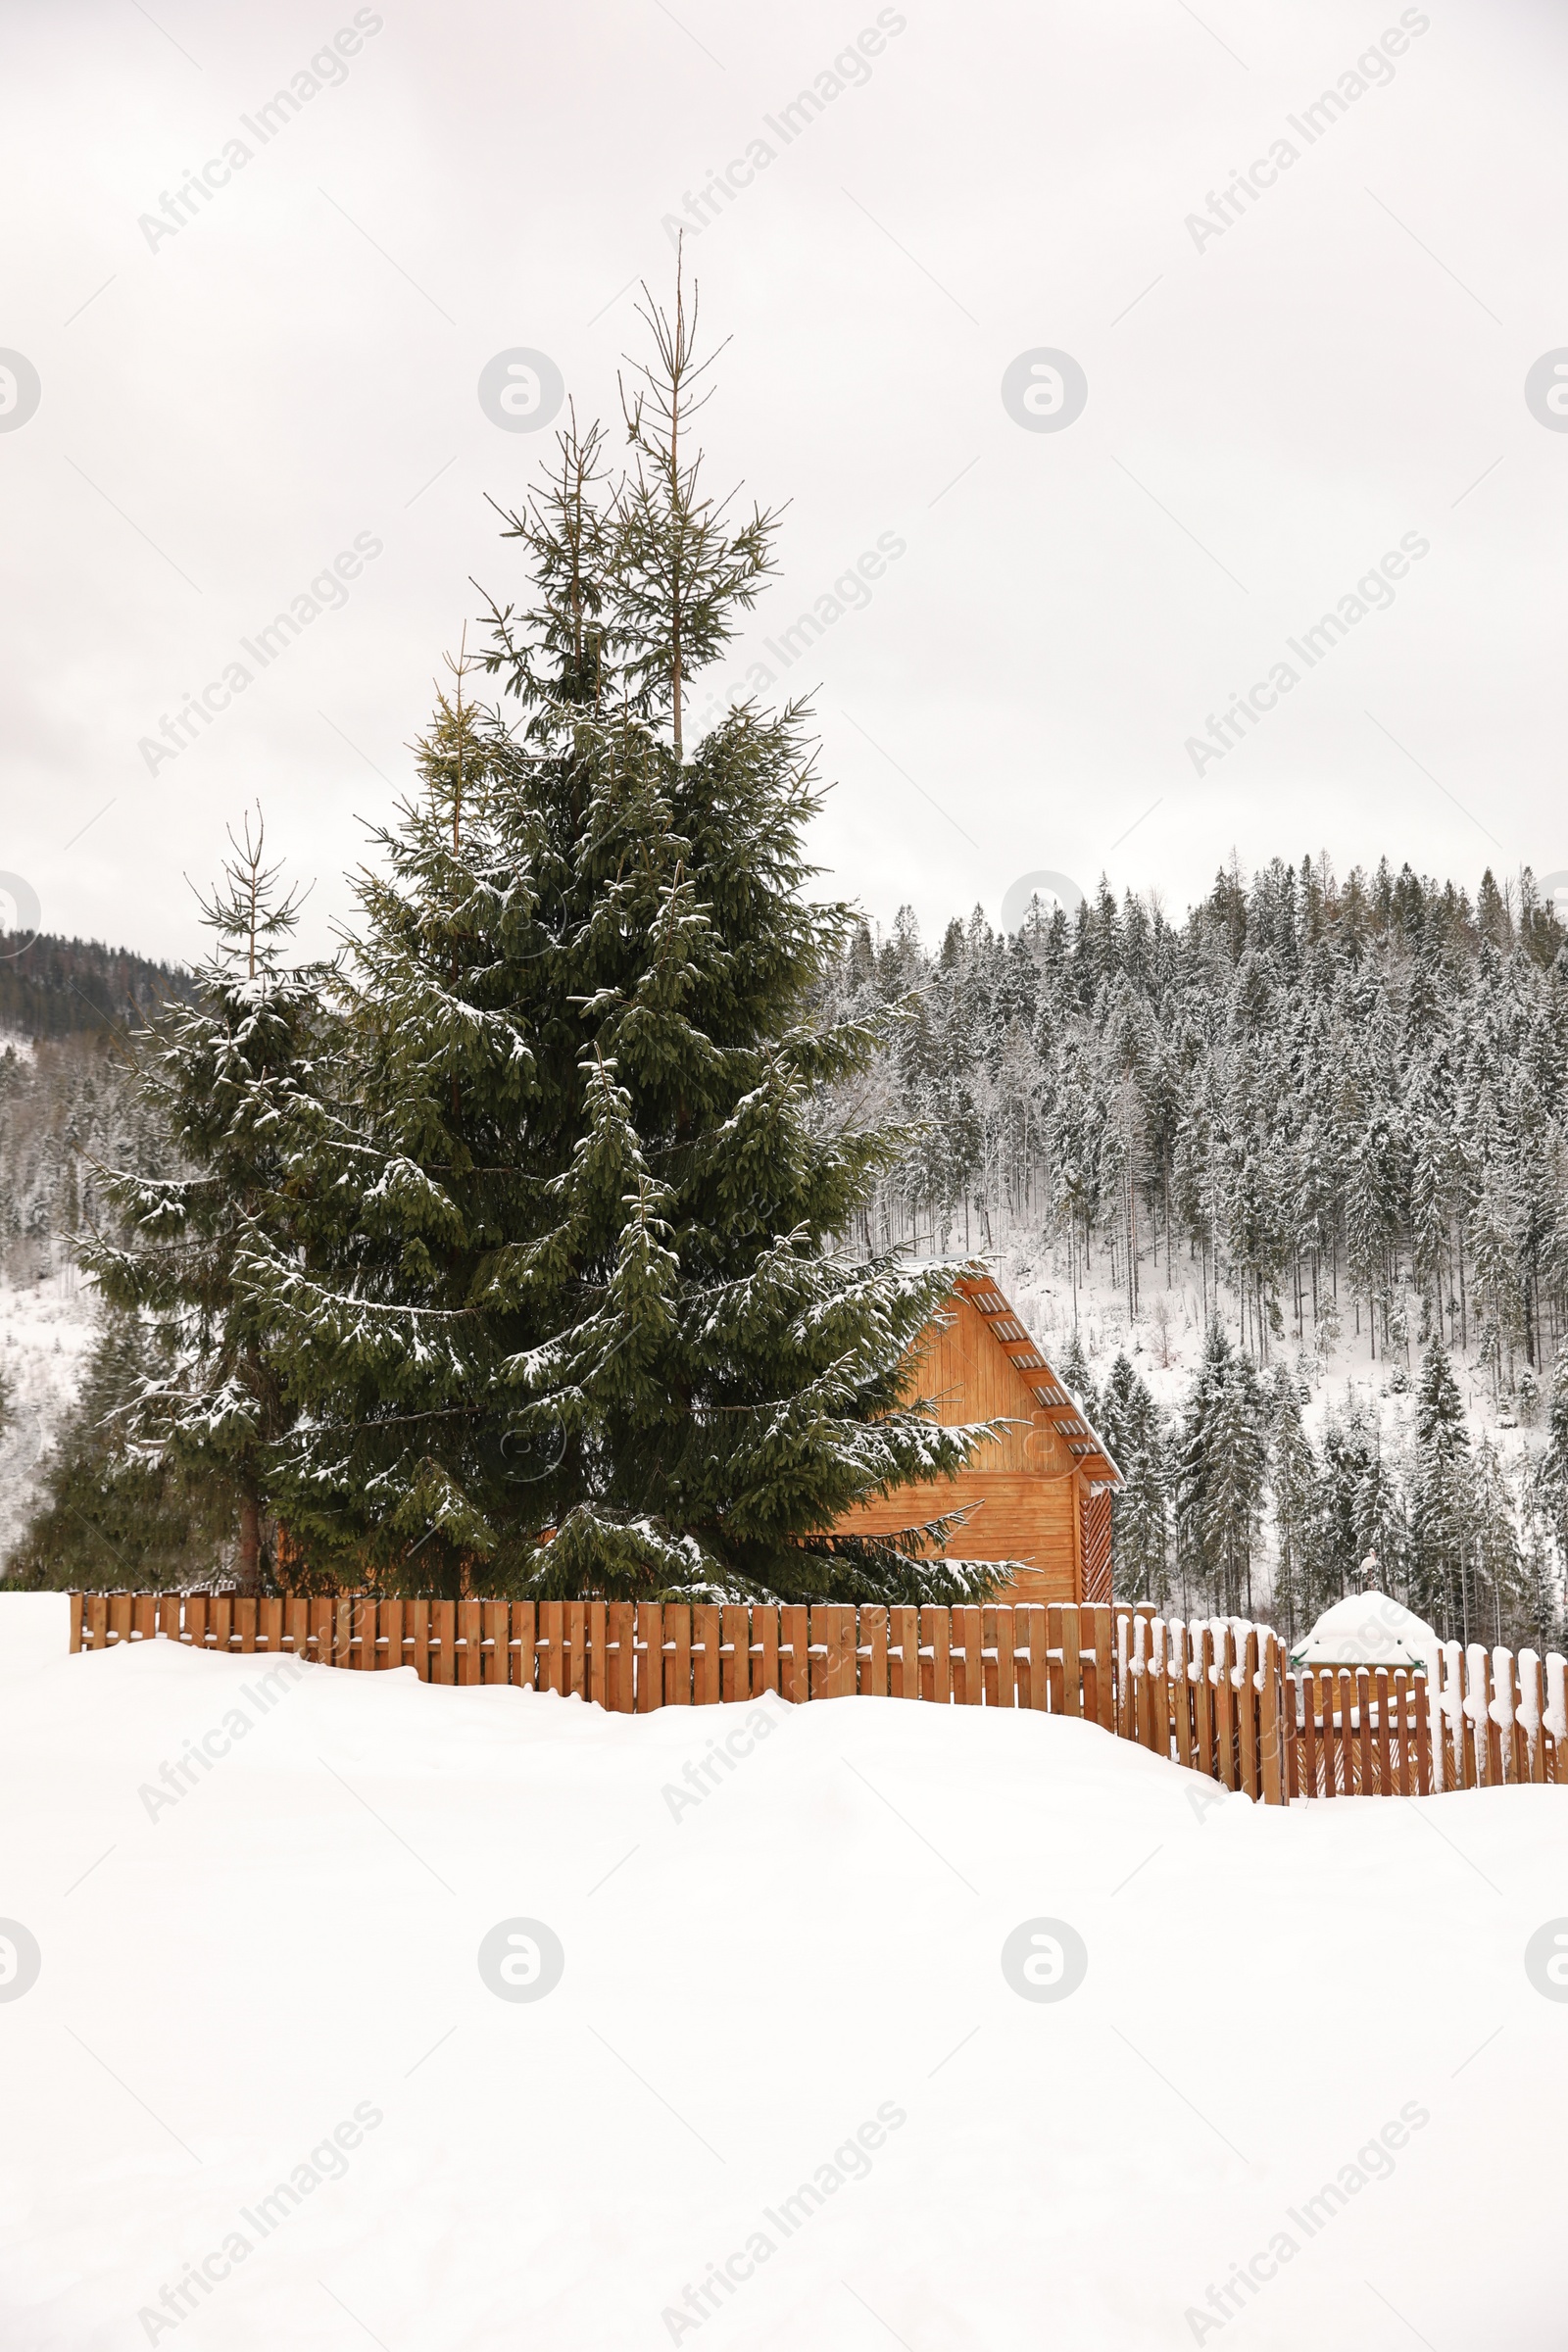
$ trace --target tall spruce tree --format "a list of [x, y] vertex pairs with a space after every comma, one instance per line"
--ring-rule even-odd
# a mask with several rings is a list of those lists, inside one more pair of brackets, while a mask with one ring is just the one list
[[1277, 1551], [1274, 1608], [1289, 1640], [1311, 1623], [1317, 1611], [1314, 1530], [1318, 1466], [1315, 1450], [1302, 1419], [1301, 1396], [1296, 1376], [1284, 1365], [1276, 1365], [1269, 1402], [1269, 1447], [1270, 1481], [1274, 1499]]
[[[815, 1000], [856, 933], [850, 908], [811, 902], [803, 835], [819, 803], [804, 710], [733, 709], [694, 747], [682, 716], [692, 678], [721, 651], [769, 571], [773, 517], [758, 510], [737, 524], [705, 494], [691, 421], [707, 391], [680, 293], [673, 318], [646, 309], [653, 353], [625, 399], [631, 473], [612, 483], [599, 428], [563, 430], [555, 474], [507, 525], [532, 570], [532, 602], [494, 607], [486, 666], [521, 710], [514, 726], [467, 699], [464, 660], [417, 753], [421, 789], [382, 833], [341, 987], [329, 1122], [311, 1122], [300, 1149], [304, 1257], [260, 1248], [247, 1272], [302, 1417], [289, 1462], [288, 1526], [307, 1550], [360, 1558], [406, 1586], [554, 1594], [767, 1592], [786, 1597], [956, 1597], [985, 1584], [923, 1557], [945, 1538], [943, 1480], [965, 1462], [982, 1432], [940, 1428], [907, 1390], [906, 1351], [948, 1296], [952, 1270], [836, 1254], [902, 1139], [823, 1116], [824, 1094], [867, 1069], [879, 1039], [862, 1021], [819, 1018]], [[931, 1486], [934, 1511], [892, 1539], [855, 1535], [854, 1506], [906, 1481]]]
[[[78, 1248], [81, 1262], [111, 1307], [150, 1328], [135, 1358], [147, 1368], [111, 1408], [117, 1454], [178, 1487], [193, 1480], [203, 1488], [209, 1526], [226, 1504], [233, 1530], [233, 1574], [241, 1592], [255, 1592], [264, 1573], [263, 1535], [274, 1500], [278, 1448], [294, 1415], [243, 1269], [261, 1235], [274, 1250], [290, 1249], [289, 1153], [305, 1106], [314, 1101], [317, 1010], [325, 974], [319, 966], [291, 967], [285, 956], [297, 921], [299, 898], [278, 893], [279, 865], [268, 866], [260, 810], [254, 840], [248, 820], [201, 912], [216, 944], [196, 977], [196, 1002], [171, 1002], [142, 1046], [143, 1084], [187, 1173], [166, 1178], [101, 1168], [99, 1186], [119, 1219], [114, 1231], [89, 1235]], [[106, 1378], [126, 1367], [123, 1353], [106, 1363]]]
[[1568, 1346], [1563, 1347], [1554, 1364], [1547, 1407], [1546, 1445], [1540, 1460], [1537, 1477], [1541, 1505], [1555, 1547], [1560, 1570], [1568, 1574]]
[[1112, 1545], [1114, 1590], [1121, 1596], [1152, 1599], [1163, 1606], [1170, 1597], [1170, 1528], [1165, 1435], [1159, 1409], [1148, 1386], [1124, 1352], [1118, 1351], [1106, 1380], [1098, 1425], [1122, 1475], [1122, 1483], [1112, 1490]]
[[1499, 1455], [1490, 1438], [1483, 1437], [1476, 1447], [1469, 1502], [1470, 1548], [1480, 1629], [1498, 1642], [1505, 1641], [1504, 1623], [1511, 1624], [1524, 1595], [1523, 1564], [1512, 1494]]
[[1190, 1391], [1174, 1447], [1178, 1554], [1185, 1573], [1195, 1573], [1211, 1608], [1231, 1614], [1252, 1606], [1251, 1575], [1253, 1550], [1260, 1525], [1267, 1461], [1266, 1419], [1262, 1393], [1251, 1362], [1235, 1348], [1217, 1319], [1208, 1328], [1202, 1359]]
[[1469, 1572], [1473, 1476], [1472, 1452], [1462, 1402], [1446, 1348], [1436, 1334], [1425, 1351], [1417, 1394], [1410, 1517], [1409, 1581], [1411, 1606], [1445, 1635], [1470, 1640], [1472, 1584]]

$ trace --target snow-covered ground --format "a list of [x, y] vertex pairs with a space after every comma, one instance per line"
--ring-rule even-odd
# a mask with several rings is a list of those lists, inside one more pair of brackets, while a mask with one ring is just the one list
[[[578, 1701], [308, 1667], [267, 1686], [264, 1659], [202, 1657], [161, 1642], [2, 1674], [25, 1628], [63, 1647], [63, 1601], [0, 1596], [0, 1912], [37, 1941], [37, 1981], [0, 2005], [0, 2340], [9, 2352], [91, 2352], [172, 2340], [225, 2352], [487, 2352], [670, 2345], [969, 2352], [1056, 2344], [1118, 2352], [1219, 2342], [1257, 2347], [1554, 2344], [1562, 2339], [1559, 2138], [1568, 2091], [1568, 2005], [1534, 1989], [1524, 1947], [1568, 1902], [1568, 1794], [1546, 1788], [1259, 1810], [1078, 1722], [867, 1700], [611, 1717]], [[1001, 1955], [1020, 1928], [1087, 1953], [1081, 1984], [1037, 1967], [1039, 2000], [1013, 1989]], [[482, 1974], [497, 1930], [532, 1938]]]
[[36, 1472], [42, 1456], [75, 1397], [94, 1335], [94, 1295], [69, 1262], [39, 1283], [0, 1284], [0, 1376], [5, 1383], [7, 1414], [0, 1432], [0, 1561], [25, 1526], [36, 1494]]

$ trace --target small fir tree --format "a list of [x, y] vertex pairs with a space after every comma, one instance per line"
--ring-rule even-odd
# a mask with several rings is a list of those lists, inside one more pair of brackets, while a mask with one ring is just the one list
[[166, 1178], [100, 1169], [101, 1190], [119, 1217], [119, 1231], [87, 1237], [80, 1261], [112, 1308], [142, 1319], [152, 1331], [150, 1369], [113, 1413], [117, 1442], [131, 1461], [179, 1481], [199, 1478], [208, 1484], [211, 1507], [225, 1502], [234, 1531], [234, 1573], [241, 1592], [255, 1592], [263, 1576], [263, 1529], [274, 1497], [278, 1448], [294, 1418], [278, 1361], [261, 1324], [243, 1268], [261, 1234], [272, 1250], [290, 1248], [290, 1144], [314, 1100], [313, 1045], [324, 973], [319, 967], [290, 968], [284, 956], [299, 914], [296, 893], [278, 894], [279, 867], [267, 865], [260, 810], [254, 840], [248, 819], [211, 898], [198, 903], [216, 946], [197, 975], [196, 1003], [171, 1003], [142, 1049], [144, 1086], [187, 1173]]

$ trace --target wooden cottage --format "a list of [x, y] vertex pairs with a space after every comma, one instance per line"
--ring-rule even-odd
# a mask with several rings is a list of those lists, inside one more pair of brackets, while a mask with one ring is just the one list
[[883, 1535], [960, 1509], [968, 1514], [951, 1542], [955, 1559], [1016, 1562], [1015, 1574], [998, 1597], [1020, 1602], [1109, 1602], [1111, 1595], [1110, 1499], [1121, 1475], [1102, 1443], [991, 1277], [969, 1265], [956, 1274], [949, 1309], [924, 1332], [911, 1360], [909, 1394], [929, 1398], [945, 1426], [1006, 1418], [1010, 1424], [950, 1486], [915, 1485], [896, 1490], [847, 1519], [846, 1530]]

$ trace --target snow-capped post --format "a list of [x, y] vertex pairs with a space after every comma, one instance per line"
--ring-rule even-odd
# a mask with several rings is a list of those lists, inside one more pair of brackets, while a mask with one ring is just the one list
[[1264, 1636], [1258, 1697], [1263, 1802], [1277, 1805], [1288, 1801], [1284, 1745], [1284, 1687], [1282, 1671], [1282, 1647], [1275, 1635], [1269, 1631]]
[[1518, 1656], [1518, 1720], [1523, 1738], [1523, 1777], [1537, 1783], [1544, 1781], [1544, 1753], [1542, 1731], [1544, 1702], [1544, 1686], [1542, 1661], [1535, 1648], [1525, 1647]]
[[1514, 1748], [1516, 1718], [1513, 1654], [1499, 1643], [1491, 1652], [1491, 1674], [1493, 1694], [1489, 1707], [1489, 1759], [1494, 1774], [1494, 1785], [1499, 1785], [1504, 1778], [1513, 1779], [1515, 1770]]
[[1568, 1662], [1558, 1652], [1548, 1652], [1545, 1662], [1546, 1704], [1543, 1721], [1553, 1741], [1557, 1769], [1556, 1776], [1559, 1781], [1568, 1780]]
[[285, 955], [298, 919], [299, 896], [276, 888], [280, 866], [266, 864], [260, 808], [254, 840], [248, 818], [211, 896], [197, 901], [216, 945], [197, 974], [197, 1002], [169, 1004], [142, 1048], [142, 1084], [189, 1173], [167, 1179], [100, 1169], [102, 1188], [120, 1219], [116, 1234], [93, 1233], [79, 1248], [80, 1261], [112, 1308], [151, 1329], [158, 1363], [117, 1417], [128, 1457], [190, 1477], [223, 1497], [232, 1515], [235, 1580], [242, 1593], [256, 1593], [262, 1578], [264, 1520], [274, 1504], [280, 1451], [294, 1419], [282, 1366], [261, 1324], [245, 1269], [260, 1235], [282, 1253], [293, 1250], [291, 1140], [315, 1103], [315, 1060], [325, 966], [291, 966]]

